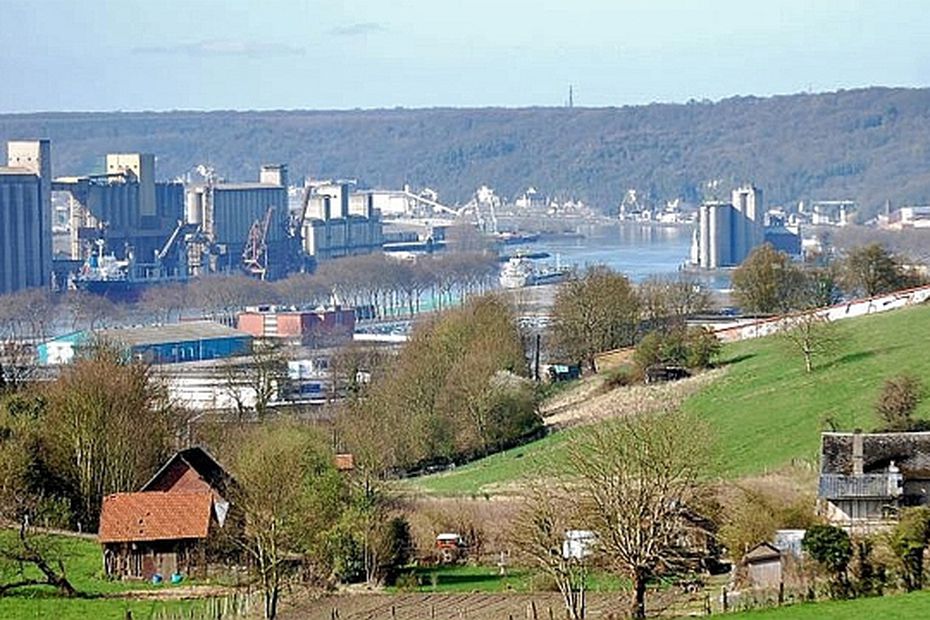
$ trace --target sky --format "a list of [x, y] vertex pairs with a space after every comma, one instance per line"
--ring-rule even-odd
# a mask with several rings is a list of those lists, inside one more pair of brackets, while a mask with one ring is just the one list
[[335, 109], [415, 107], [557, 106], [566, 104], [570, 84], [576, 106], [611, 106], [835, 90], [877, 85], [919, 87], [930, 85], [930, 3], [926, 0], [690, 0], [175, 0], [0, 0], [0, 112], [207, 109]]

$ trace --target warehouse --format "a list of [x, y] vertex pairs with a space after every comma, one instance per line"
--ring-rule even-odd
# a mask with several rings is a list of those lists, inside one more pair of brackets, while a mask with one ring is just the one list
[[38, 355], [40, 364], [60, 364], [72, 361], [76, 352], [93, 340], [111, 343], [124, 348], [133, 358], [155, 364], [162, 364], [217, 359], [249, 354], [251, 350], [252, 335], [211, 321], [196, 321], [170, 325], [102, 330], [95, 332], [74, 332], [39, 345]]

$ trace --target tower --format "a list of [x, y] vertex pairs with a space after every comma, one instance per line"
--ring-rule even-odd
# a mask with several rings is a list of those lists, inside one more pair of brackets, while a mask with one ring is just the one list
[[7, 143], [8, 164], [10, 168], [20, 169], [29, 174], [36, 175], [38, 182], [38, 198], [37, 227], [27, 232], [29, 238], [17, 241], [34, 245], [27, 258], [28, 261], [36, 261], [36, 265], [27, 265], [30, 269], [34, 269], [38, 274], [37, 279], [31, 278], [28, 286], [45, 286], [50, 282], [52, 270], [52, 224], [51, 189], [52, 175], [51, 166], [50, 143], [48, 139], [28, 141], [11, 141]]

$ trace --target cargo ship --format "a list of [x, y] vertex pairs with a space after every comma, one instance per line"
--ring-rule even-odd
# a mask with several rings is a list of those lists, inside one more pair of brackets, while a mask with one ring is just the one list
[[186, 277], [166, 275], [164, 267], [158, 264], [136, 264], [130, 251], [126, 259], [119, 259], [112, 253], [105, 253], [105, 242], [99, 239], [96, 243], [96, 249], [85, 261], [79, 272], [69, 280], [69, 288], [86, 291], [93, 294], [102, 296], [117, 302], [136, 302], [141, 296], [143, 291], [149, 286], [187, 279]]

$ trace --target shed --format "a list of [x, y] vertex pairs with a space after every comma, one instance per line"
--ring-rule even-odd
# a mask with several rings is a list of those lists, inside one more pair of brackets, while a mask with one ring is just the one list
[[107, 576], [116, 577], [150, 579], [157, 574], [168, 576], [176, 573], [189, 574], [206, 565], [206, 553], [204, 545], [216, 523], [213, 496], [209, 493], [158, 492], [114, 493], [103, 499], [98, 538], [104, 549], [104, 565]]
[[777, 587], [783, 582], [783, 564], [782, 553], [772, 543], [762, 542], [750, 549], [743, 557], [741, 563], [745, 569], [749, 585], [758, 588], [772, 588]]

